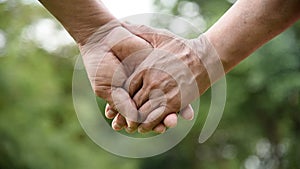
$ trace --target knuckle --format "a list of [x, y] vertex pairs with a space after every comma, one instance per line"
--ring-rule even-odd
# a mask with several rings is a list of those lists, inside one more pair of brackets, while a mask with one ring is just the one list
[[156, 89], [160, 87], [161, 83], [162, 83], [161, 80], [157, 79], [152, 79], [149, 84], [148, 86], [152, 89]]
[[142, 127], [144, 131], [148, 131], [152, 130], [153, 126], [151, 123], [144, 123], [140, 126]]
[[110, 87], [106, 86], [95, 86], [93, 91], [97, 96], [105, 99], [107, 96], [108, 95], [112, 92], [110, 92]]

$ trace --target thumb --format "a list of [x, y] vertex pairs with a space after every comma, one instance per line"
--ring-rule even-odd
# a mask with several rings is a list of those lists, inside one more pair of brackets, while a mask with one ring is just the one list
[[188, 120], [192, 120], [194, 117], [194, 111], [190, 104], [189, 105], [182, 109], [180, 113], [179, 113], [182, 117], [184, 119]]
[[114, 104], [114, 108], [126, 118], [127, 126], [133, 130], [137, 128], [138, 124], [137, 122], [138, 118], [138, 112], [136, 106], [134, 102], [129, 95], [124, 89], [120, 88], [114, 88], [116, 89], [112, 90], [111, 97], [112, 95], [112, 103]]

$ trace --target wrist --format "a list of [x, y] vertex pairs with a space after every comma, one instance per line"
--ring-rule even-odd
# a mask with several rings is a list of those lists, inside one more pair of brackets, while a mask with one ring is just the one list
[[[69, 27], [65, 26], [68, 31], [74, 39], [78, 45], [79, 44], [81, 46], [87, 43], [87, 42], [92, 35], [104, 27], [107, 27], [107, 25], [110, 25], [111, 29], [112, 29], [117, 26], [121, 26], [120, 22], [109, 13], [103, 13], [99, 12], [101, 13], [90, 14], [85, 16], [81, 16], [77, 17], [76, 21], [74, 21], [78, 23], [70, 24], [70, 26]], [[108, 28], [103, 28], [106, 29]]]
[[192, 44], [192, 49], [195, 52], [198, 59], [201, 64], [198, 66], [197, 71], [197, 75], [196, 79], [197, 83], [201, 86], [201, 88], [199, 92], [202, 93], [207, 90], [210, 86], [222, 77], [225, 76], [224, 65], [223, 67], [223, 62], [217, 51], [206, 36], [205, 35], [204, 33], [197, 38], [191, 40]]
[[[107, 42], [116, 41], [117, 39], [117, 37], [113, 37], [112, 35], [119, 35], [119, 34], [114, 32], [120, 30], [115, 28], [120, 28], [122, 27], [119, 21], [120, 20], [115, 19], [103, 25], [97, 27], [96, 25], [93, 29], [94, 30], [89, 31], [89, 35], [85, 37], [84, 42], [80, 43], [78, 43], [80, 47], [87, 45], [96, 44], [100, 42], [102, 42], [106, 40]], [[108, 36], [110, 37], [107, 37]]]
[[65, 26], [66, 29], [74, 39], [78, 45], [79, 44], [81, 46], [85, 44], [92, 35], [103, 26], [104, 26], [106, 22], [102, 22], [96, 21], [91, 18], [88, 19], [87, 18], [84, 22], [78, 23], [77, 22], [76, 26], [72, 26], [68, 27]]
[[[226, 44], [222, 44], [223, 40], [218, 39], [218, 37], [214, 36], [210, 32], [206, 32], [201, 36], [204, 36], [208, 42], [209, 44], [214, 50], [222, 64], [225, 72], [227, 72], [232, 69], [231, 61], [229, 60], [227, 56], [228, 56], [228, 51], [226, 49]], [[233, 51], [231, 55], [234, 53]]]

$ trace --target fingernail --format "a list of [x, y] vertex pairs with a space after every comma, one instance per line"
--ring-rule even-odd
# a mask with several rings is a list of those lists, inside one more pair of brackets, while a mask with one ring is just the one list
[[122, 128], [120, 125], [114, 122], [113, 121], [112, 128], [115, 130], [121, 130]]
[[127, 126], [126, 130], [128, 133], [132, 133], [136, 130], [134, 128], [128, 127]]
[[144, 128], [140, 127], [138, 129], [139, 134], [140, 133], [146, 133], [146, 130]]
[[115, 114], [112, 110], [108, 110], [107, 114], [108, 118], [110, 118], [114, 116]]
[[110, 110], [110, 106], [107, 104], [105, 108], [105, 111], [109, 111]]

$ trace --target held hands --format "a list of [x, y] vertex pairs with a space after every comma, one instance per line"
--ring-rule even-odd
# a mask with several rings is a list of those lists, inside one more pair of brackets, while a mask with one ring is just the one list
[[[140, 26], [123, 24], [124, 27], [134, 34], [144, 39], [152, 45], [154, 49], [127, 79], [124, 86], [132, 97], [138, 108], [138, 116], [142, 122], [138, 128], [139, 133], [144, 133], [156, 129], [164, 122], [164, 124], [168, 123], [168, 117], [170, 122], [176, 125], [177, 120], [177, 116], [173, 116], [175, 112], [179, 112], [182, 108], [189, 109], [190, 107], [185, 107], [191, 102], [205, 92], [209, 86], [224, 74], [214, 67], [219, 64], [218, 56], [214, 49], [204, 35], [196, 39], [188, 40], [179, 37], [167, 31], [155, 29], [145, 26]], [[114, 119], [112, 128], [119, 129], [126, 125], [125, 119], [119, 113]], [[106, 112], [114, 111], [109, 105]], [[192, 116], [189, 117], [183, 116], [187, 119], [192, 119]]]
[[[141, 76], [136, 76], [136, 72], [143, 67], [145, 71], [149, 63], [153, 63], [153, 57], [148, 58], [153, 51], [153, 47], [148, 42], [133, 34], [123, 27], [121, 25], [118, 21], [113, 21], [103, 26], [95, 33], [94, 33], [84, 45], [80, 46], [80, 49], [90, 82], [96, 95], [106, 100], [109, 104], [109, 111], [106, 111], [106, 117], [115, 119], [114, 120], [112, 125], [115, 130], [119, 130], [124, 127], [129, 132], [134, 132], [141, 123], [148, 124], [144, 122], [148, 115], [155, 109], [149, 104], [143, 107], [143, 105], [152, 90], [153, 86], [149, 86], [151, 90], [145, 92], [143, 88], [140, 90], [141, 82]], [[175, 113], [181, 110], [179, 105], [172, 109], [168, 108], [166, 112], [158, 117], [151, 117], [156, 119], [152, 122], [150, 119], [151, 124], [149, 129], [161, 133], [165, 131], [166, 127], [171, 127], [177, 124], [177, 117]], [[172, 78], [165, 74], [161, 74], [160, 72], [150, 71], [147, 82], [150, 82], [160, 77], [160, 80], [166, 79], [166, 85], [173, 85]], [[186, 104], [182, 112], [182, 116], [186, 119], [191, 119], [194, 113], [190, 105]], [[176, 98], [173, 102], [177, 103], [181, 99]], [[157, 103], [161, 104], [162, 101], [158, 101]], [[151, 98], [155, 96], [153, 92]], [[131, 83], [129, 79], [133, 79]], [[143, 110], [143, 114], [139, 113]], [[158, 113], [160, 113], [161, 108]]]

